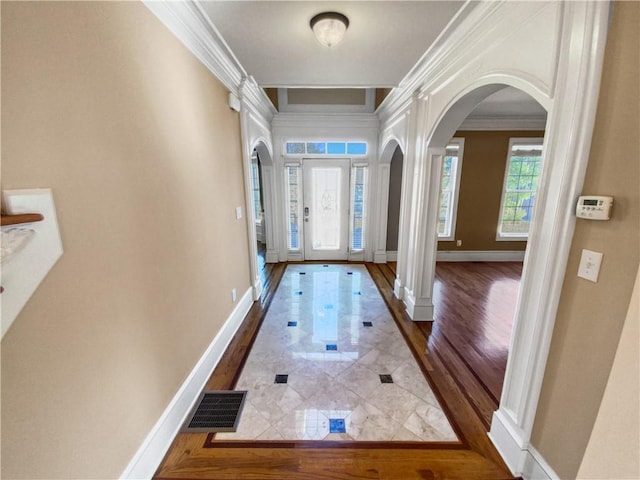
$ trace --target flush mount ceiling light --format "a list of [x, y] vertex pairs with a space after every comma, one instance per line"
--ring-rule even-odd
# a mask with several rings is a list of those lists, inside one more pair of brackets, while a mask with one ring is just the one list
[[324, 12], [314, 16], [310, 21], [310, 26], [319, 42], [327, 47], [331, 47], [337, 44], [342, 40], [349, 25], [349, 20], [345, 15], [335, 12]]

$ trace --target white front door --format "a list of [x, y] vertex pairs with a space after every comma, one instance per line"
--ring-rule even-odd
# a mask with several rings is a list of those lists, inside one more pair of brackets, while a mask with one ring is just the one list
[[350, 162], [347, 158], [342, 160], [303, 160], [304, 201], [303, 205], [304, 237], [304, 260], [347, 260], [348, 256], [349, 224], [349, 187]]

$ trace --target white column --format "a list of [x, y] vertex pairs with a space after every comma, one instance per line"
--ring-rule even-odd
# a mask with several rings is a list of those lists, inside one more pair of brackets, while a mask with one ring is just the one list
[[398, 248], [396, 274], [396, 278], [394, 282], [394, 294], [399, 300], [404, 298], [405, 289], [410, 262], [409, 247], [409, 240], [411, 237], [412, 214], [415, 158], [415, 149], [417, 134], [417, 121], [418, 99], [415, 94], [410, 109], [407, 115], [406, 150], [404, 153], [401, 192], [401, 200], [399, 220]]
[[419, 160], [420, 168], [416, 169], [416, 179], [420, 184], [420, 194], [414, 207], [416, 213], [414, 217], [415, 225], [414, 230], [415, 234], [413, 248], [413, 267], [411, 271], [412, 275], [408, 283], [412, 287], [406, 291], [405, 302], [409, 316], [415, 321], [433, 321], [433, 289], [435, 270], [435, 261], [437, 249], [437, 219], [439, 207], [439, 194], [442, 159], [445, 153], [444, 149], [428, 148]]
[[375, 198], [377, 199], [375, 219], [375, 235], [374, 242], [375, 248], [373, 257], [374, 263], [386, 263], [386, 249], [387, 227], [389, 196], [390, 170], [390, 163], [378, 163], [378, 173], [376, 185], [376, 193]]

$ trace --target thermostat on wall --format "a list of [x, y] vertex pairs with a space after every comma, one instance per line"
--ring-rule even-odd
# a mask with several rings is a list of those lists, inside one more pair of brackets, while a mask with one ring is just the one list
[[613, 197], [609, 196], [580, 196], [576, 208], [576, 217], [581, 218], [595, 220], [610, 220], [610, 212], [613, 202]]

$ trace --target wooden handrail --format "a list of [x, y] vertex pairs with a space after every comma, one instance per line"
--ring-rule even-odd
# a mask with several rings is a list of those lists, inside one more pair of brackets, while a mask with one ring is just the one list
[[41, 221], [45, 218], [42, 214], [36, 213], [26, 213], [28, 214], [5, 215], [1, 215], [0, 220], [0, 226], [14, 225]]

